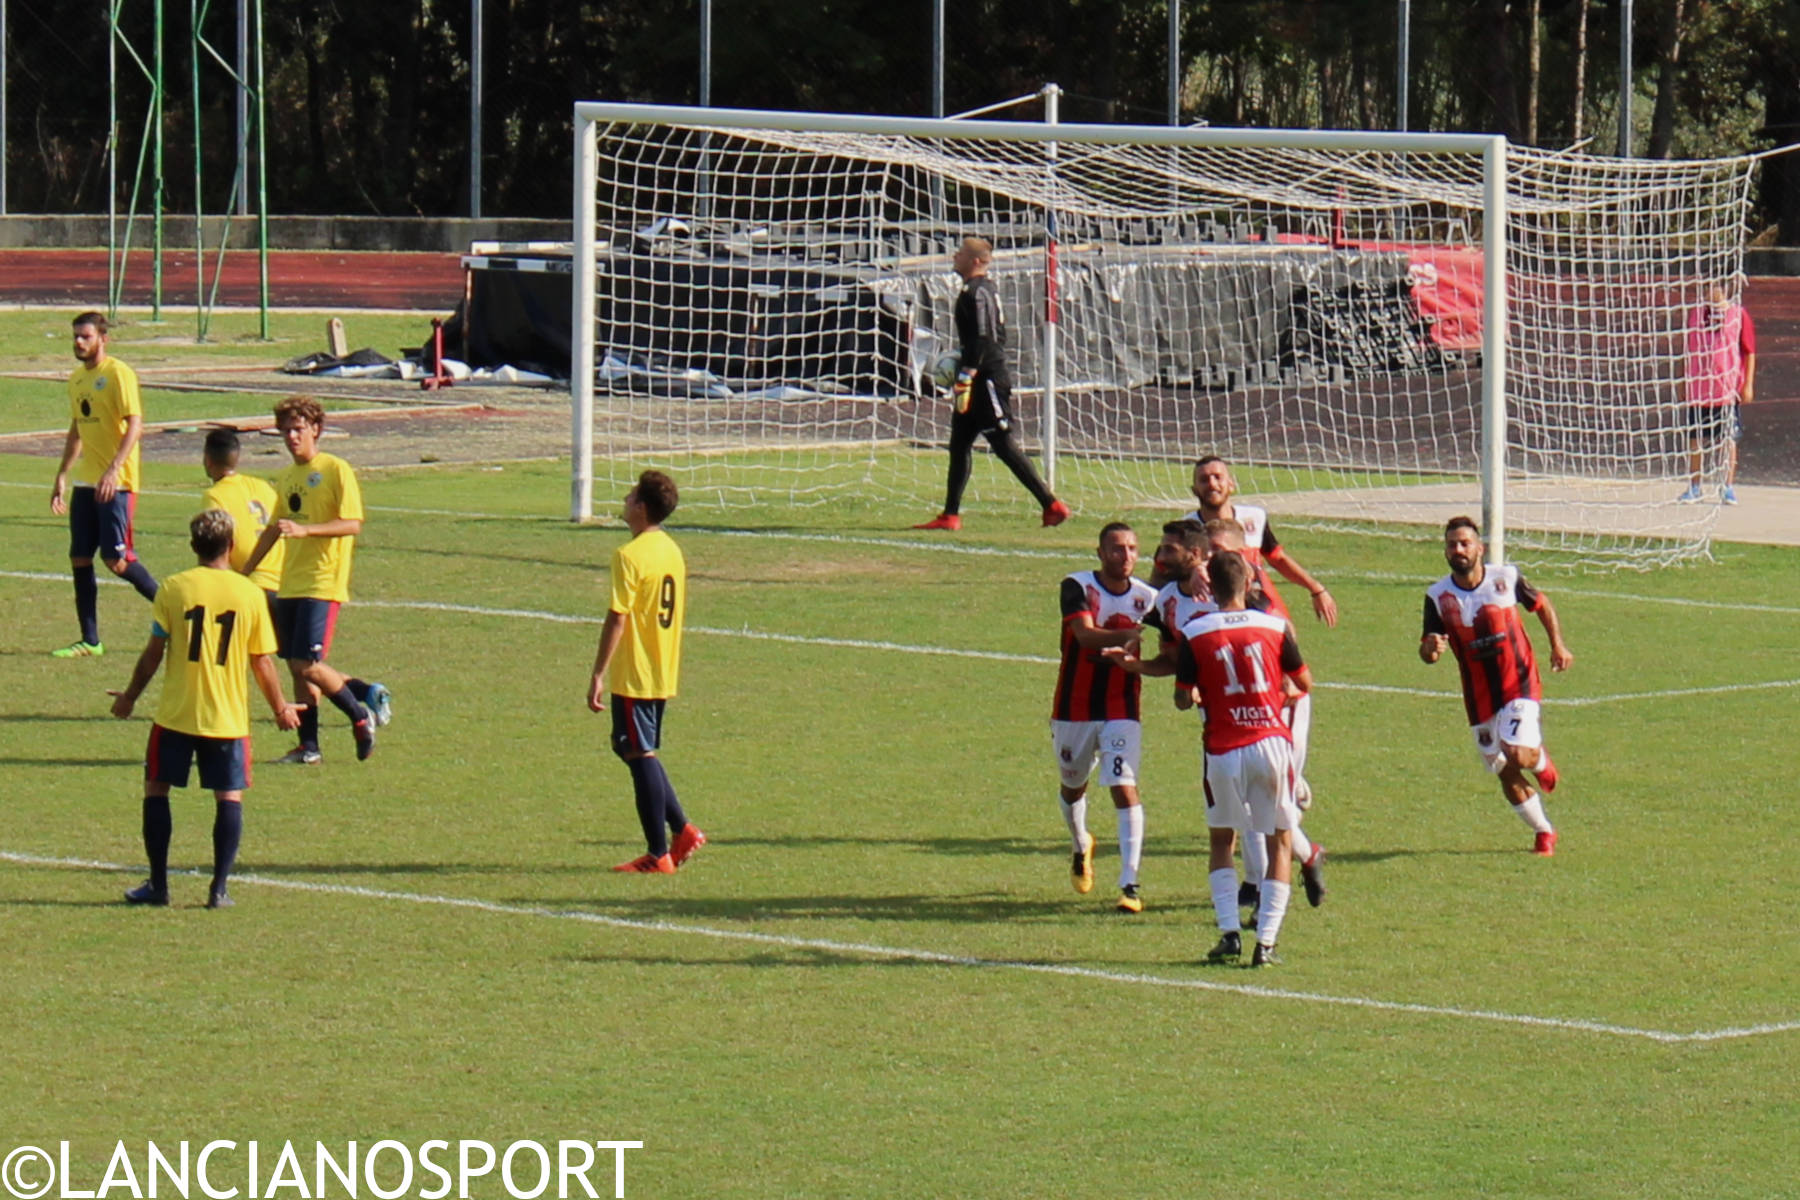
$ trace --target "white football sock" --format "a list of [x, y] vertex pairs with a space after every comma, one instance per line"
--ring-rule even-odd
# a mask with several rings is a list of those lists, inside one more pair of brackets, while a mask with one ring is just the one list
[[1072, 849], [1077, 852], [1082, 851], [1086, 829], [1087, 800], [1085, 796], [1072, 804], [1062, 799], [1059, 793], [1059, 800], [1064, 818], [1072, 837]]
[[1236, 870], [1228, 867], [1214, 870], [1208, 875], [1218, 928], [1223, 932], [1238, 932], [1241, 928], [1237, 898], [1238, 880]]
[[1120, 888], [1137, 883], [1142, 852], [1144, 829], [1144, 813], [1141, 804], [1116, 810], [1121, 861], [1119, 884]]
[[1261, 902], [1258, 914], [1257, 943], [1266, 946], [1276, 945], [1281, 925], [1289, 902], [1291, 885], [1264, 878], [1261, 884]]
[[1534, 792], [1524, 803], [1513, 806], [1513, 810], [1528, 827], [1537, 832], [1553, 832], [1553, 827], [1543, 811], [1541, 794]]
[[1267, 873], [1268, 865], [1268, 852], [1265, 838], [1253, 830], [1249, 831], [1239, 830], [1239, 838], [1242, 846], [1244, 877], [1247, 882], [1254, 884], [1260, 883]]
[[1297, 824], [1290, 832], [1293, 860], [1294, 864], [1301, 864], [1310, 860], [1313, 853], [1313, 845], [1306, 837]]
[[1303, 775], [1308, 749], [1311, 720], [1312, 699], [1310, 693], [1300, 695], [1288, 712], [1290, 731], [1293, 742], [1293, 768], [1296, 776]]

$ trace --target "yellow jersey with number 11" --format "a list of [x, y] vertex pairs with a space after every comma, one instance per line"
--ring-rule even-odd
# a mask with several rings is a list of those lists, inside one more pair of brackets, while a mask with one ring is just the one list
[[214, 738], [241, 738], [249, 735], [248, 699], [250, 655], [276, 653], [276, 643], [264, 593], [245, 577], [233, 571], [200, 566], [164, 578], [153, 605], [153, 633], [169, 639], [164, 658], [164, 681], [155, 720], [163, 728], [195, 736]]

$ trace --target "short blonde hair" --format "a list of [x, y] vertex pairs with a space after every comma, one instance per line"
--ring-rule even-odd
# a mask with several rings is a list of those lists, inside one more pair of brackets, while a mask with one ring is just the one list
[[190, 522], [190, 545], [194, 553], [204, 562], [211, 562], [229, 553], [234, 539], [234, 520], [228, 513], [220, 509], [209, 509], [197, 514]]
[[984, 262], [991, 261], [993, 254], [993, 245], [989, 240], [975, 236], [966, 236], [962, 242], [962, 247], [972, 252], [978, 260]]

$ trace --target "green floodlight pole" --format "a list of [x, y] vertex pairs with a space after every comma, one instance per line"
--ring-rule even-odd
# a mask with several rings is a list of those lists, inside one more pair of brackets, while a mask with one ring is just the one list
[[[241, 123], [236, 141], [238, 160], [221, 225], [221, 239], [210, 290], [206, 285], [204, 261], [204, 213], [202, 175], [204, 132], [201, 113], [200, 68], [202, 51], [211, 56], [230, 76], [238, 94], [240, 113], [250, 85], [242, 71], [228, 62], [203, 35], [211, 0], [189, 0], [193, 43], [192, 64], [195, 154], [194, 177], [196, 265], [196, 341], [205, 341], [209, 329], [211, 312], [216, 303], [230, 240], [230, 229], [233, 210], [244, 211], [248, 182], [245, 141]], [[266, 203], [259, 207], [259, 265], [261, 269], [261, 337], [268, 339]], [[258, 96], [258, 127], [260, 136], [262, 80], [261, 76], [260, 7], [259, 11], [257, 78], [254, 85]], [[238, 40], [240, 52], [247, 48], [247, 15], [240, 0]]]
[[[125, 0], [111, 0], [108, 6], [109, 25], [108, 238], [109, 279], [108, 314], [116, 317], [122, 294], [126, 260], [131, 245], [146, 160], [149, 156], [153, 166], [153, 263], [152, 322], [161, 320], [163, 245], [162, 219], [163, 167], [162, 105], [163, 85], [163, 0], [154, 0], [153, 29], [156, 43], [152, 66], [148, 66], [120, 30], [118, 18]], [[119, 146], [117, 53], [121, 44], [151, 85], [152, 95], [141, 133], [123, 243], [117, 234], [117, 159]]]
[[[200, 87], [200, 48], [212, 49], [205, 42], [201, 27], [207, 12], [199, 0], [190, 0], [190, 32], [193, 43], [190, 55], [194, 143], [193, 184], [195, 223], [194, 231], [196, 286], [195, 299], [197, 344], [205, 341], [208, 326], [209, 298], [205, 289], [205, 266], [202, 181], [203, 146], [203, 122]], [[224, 250], [229, 237], [222, 229], [220, 253], [220, 273], [222, 273]]]

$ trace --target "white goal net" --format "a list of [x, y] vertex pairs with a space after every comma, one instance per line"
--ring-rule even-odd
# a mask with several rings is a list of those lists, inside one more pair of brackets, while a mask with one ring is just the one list
[[[1430, 521], [1478, 509], [1502, 546], [1570, 550], [1593, 564], [1650, 565], [1706, 552], [1716, 505], [1677, 502], [1689, 475], [1688, 324], [1716, 283], [1731, 286], [1739, 271], [1753, 160], [1649, 162], [1548, 154], [1477, 136], [1168, 129], [939, 121], [585, 104], [577, 106], [573, 517], [589, 516], [596, 486], [608, 502], [648, 465], [677, 472], [686, 503], [751, 504], [904, 500], [927, 516], [942, 503], [948, 402], [931, 380], [932, 362], [956, 345], [951, 251], [969, 234], [990, 240], [1009, 334], [1019, 438], [1064, 499], [1088, 515], [1184, 506], [1194, 458], [1221, 453], [1284, 513], [1366, 521]], [[965, 506], [1024, 512], [1030, 501], [998, 463], [978, 462]], [[1716, 475], [1725, 445], [1702, 438], [1703, 469]]]

